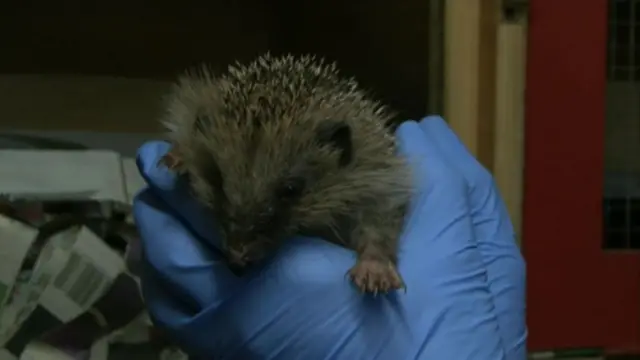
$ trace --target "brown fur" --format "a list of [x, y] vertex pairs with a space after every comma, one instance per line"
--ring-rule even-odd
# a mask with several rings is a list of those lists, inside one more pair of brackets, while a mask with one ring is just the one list
[[[284, 214], [272, 236], [252, 235], [251, 240], [229, 237], [223, 234], [225, 246], [231, 255], [242, 256], [250, 249], [259, 248], [258, 257], [273, 249], [284, 239], [296, 233], [319, 235], [356, 251], [360, 259], [350, 273], [357, 285], [364, 290], [378, 292], [405, 286], [395, 269], [398, 237], [403, 223], [403, 210], [411, 195], [410, 173], [404, 159], [396, 155], [395, 140], [384, 125], [393, 116], [380, 104], [368, 98], [353, 80], [340, 78], [335, 64], [327, 64], [312, 57], [275, 57], [265, 55], [248, 65], [231, 66], [226, 74], [215, 76], [203, 67], [180, 78], [169, 97], [164, 121], [173, 149], [166, 160], [170, 166], [188, 174], [195, 196], [216, 211], [218, 221], [231, 233], [238, 231], [245, 233], [253, 228], [263, 214]], [[347, 164], [339, 165], [342, 149], [318, 144], [318, 133], [332, 124], [346, 124], [351, 129], [350, 137], [353, 153]], [[278, 188], [287, 183], [288, 179], [303, 181], [304, 189], [294, 200], [283, 203], [278, 199]]]

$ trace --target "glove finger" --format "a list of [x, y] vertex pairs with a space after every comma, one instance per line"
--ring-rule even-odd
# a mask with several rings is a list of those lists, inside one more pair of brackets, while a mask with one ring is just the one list
[[[411, 165], [418, 193], [413, 199], [405, 225], [405, 229], [401, 243], [401, 268], [403, 262], [416, 265], [436, 257], [446, 258], [454, 252], [461, 251], [470, 246], [475, 246], [466, 195], [467, 191], [466, 184], [460, 175], [453, 168], [449, 166], [442, 154], [430, 137], [426, 136], [417, 123], [412, 120], [401, 124], [396, 132], [399, 143], [400, 151], [407, 156]], [[409, 269], [409, 274], [416, 271]], [[450, 234], [456, 232], [455, 236]]]
[[148, 189], [142, 191], [135, 197], [133, 210], [136, 222], [140, 235], [144, 261], [169, 284], [173, 294], [178, 294], [191, 307], [196, 310], [206, 307], [215, 307], [227, 297], [239, 281], [230, 271], [217, 252], [196, 237], [178, 220], [171, 213], [166, 204]]
[[[432, 303], [431, 314], [437, 314], [439, 310], [452, 312], [448, 315], [467, 325], [459, 328], [468, 330], [470, 325], [484, 327], [488, 333], [495, 331], [497, 336], [499, 328], [494, 306], [493, 294], [487, 283], [487, 272], [476, 236], [468, 195], [470, 191], [468, 184], [457, 163], [458, 159], [449, 154], [451, 148], [443, 146], [442, 131], [449, 127], [441, 127], [434, 131], [424, 131], [425, 125], [420, 123], [419, 129], [411, 129], [412, 133], [419, 134], [420, 140], [414, 140], [425, 147], [425, 153], [431, 154], [430, 159], [437, 158], [439, 163], [434, 167], [432, 161], [424, 160], [422, 171], [429, 173], [440, 172], [443, 167], [447, 166], [447, 172], [436, 177], [449, 185], [434, 184], [435, 189], [430, 193], [413, 215], [419, 219], [407, 228], [406, 237], [420, 239], [436, 239], [422, 250], [413, 249], [416, 264], [409, 264], [413, 268], [406, 270], [401, 267], [401, 272], [415, 277], [414, 282], [435, 283], [431, 286], [422, 288], [417, 291], [430, 290], [414, 299], [429, 298], [440, 300]], [[466, 308], [468, 313], [452, 311], [458, 308]], [[432, 342], [442, 342], [434, 340], [441, 335], [434, 332]], [[452, 191], [451, 184], [456, 184], [457, 191]], [[427, 177], [426, 181], [434, 181], [432, 177]], [[469, 299], [473, 299], [467, 305], [463, 304]], [[422, 265], [417, 265], [422, 258]], [[456, 302], [460, 306], [452, 306]], [[432, 122], [442, 121], [436, 119]]]
[[515, 234], [505, 205], [499, 194], [491, 175], [473, 156], [441, 117], [431, 116], [421, 121], [420, 126], [442, 150], [443, 156], [449, 158], [449, 162], [458, 169], [468, 184], [471, 213], [471, 218], [478, 247], [487, 271], [487, 280], [489, 288], [494, 297], [494, 302], [502, 336], [507, 347], [507, 352], [524, 356], [526, 334], [525, 315], [525, 268], [524, 261], [515, 240]]
[[160, 160], [171, 147], [167, 142], [153, 141], [144, 144], [138, 149], [137, 162], [140, 173], [154, 193], [169, 205], [175, 215], [186, 223], [189, 228], [209, 243], [219, 248], [220, 244], [212, 212], [197, 201], [192, 196], [185, 178], [177, 176], [163, 165], [159, 165]]
[[432, 135], [434, 140], [446, 155], [450, 161], [454, 160], [463, 176], [471, 183], [475, 183], [481, 181], [486, 181], [490, 179], [491, 175], [478, 161], [457, 136], [442, 117], [438, 116], [428, 116], [420, 121], [420, 126], [424, 132]]
[[400, 154], [406, 157], [413, 171], [413, 177], [419, 191], [424, 192], [428, 192], [436, 183], [440, 186], [446, 184], [451, 184], [452, 190], [456, 192], [463, 191], [466, 184], [458, 180], [460, 177], [441, 155], [437, 149], [435, 143], [431, 141], [425, 141], [424, 133], [416, 121], [406, 121], [397, 128], [396, 133]]
[[162, 330], [167, 332], [178, 345], [183, 346], [184, 342], [184, 333], [182, 330], [182, 325], [189, 322], [197, 311], [195, 307], [190, 304], [185, 304], [185, 300], [178, 291], [172, 291], [173, 286], [148, 263], [142, 264], [142, 274], [140, 287], [147, 311], [155, 326]]
[[[496, 255], [510, 254], [518, 250], [514, 238], [514, 232], [505, 206], [497, 190], [491, 174], [475, 159], [441, 117], [432, 116], [425, 119], [419, 124], [423, 131], [442, 150], [443, 157], [447, 158], [448, 162], [462, 175], [468, 185], [468, 191], [472, 220], [480, 250], [487, 256], [486, 263], [492, 263]], [[501, 253], [495, 253], [497, 248]]]
[[424, 119], [420, 123], [423, 132], [432, 138], [452, 166], [454, 166], [467, 182], [468, 186], [470, 204], [473, 221], [479, 235], [478, 241], [486, 242], [505, 241], [513, 245], [513, 229], [505, 206], [495, 186], [492, 176], [473, 156], [441, 117], [431, 116]]

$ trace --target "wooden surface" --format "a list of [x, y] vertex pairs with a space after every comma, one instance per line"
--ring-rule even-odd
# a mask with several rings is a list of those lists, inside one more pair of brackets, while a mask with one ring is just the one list
[[479, 41], [478, 58], [478, 86], [476, 90], [478, 99], [477, 152], [478, 159], [489, 169], [493, 171], [495, 158], [494, 154], [496, 137], [495, 132], [497, 84], [496, 83], [498, 48], [498, 32], [501, 0], [482, 0], [481, 2], [479, 29], [480, 36]]
[[507, 207], [519, 242], [521, 238], [522, 206], [524, 179], [524, 120], [525, 71], [526, 53], [526, 20], [514, 23], [504, 23], [499, 25], [498, 32], [498, 43], [496, 87], [496, 106], [494, 156], [493, 172], [495, 180]]
[[444, 113], [449, 123], [466, 145], [488, 169], [492, 170], [493, 162], [494, 121], [495, 115], [495, 65], [497, 40], [498, 0], [477, 1], [457, 0], [448, 0], [445, 6], [445, 78]]
[[500, 1], [469, 2], [462, 0], [446, 1], [445, 56], [445, 116], [458, 135], [486, 168], [493, 172], [498, 187], [506, 204], [519, 239], [522, 208], [523, 174], [524, 163], [523, 152], [524, 100], [524, 61], [526, 42], [525, 28], [520, 24], [508, 24], [501, 22]]
[[428, 39], [427, 43], [428, 49], [428, 60], [426, 66], [428, 73], [427, 79], [428, 83], [428, 93], [427, 113], [444, 115], [444, 76], [443, 72], [444, 66], [444, 56], [443, 56], [445, 36], [444, 37], [445, 17], [444, 19], [446, 2], [441, 0], [429, 0], [428, 17]]

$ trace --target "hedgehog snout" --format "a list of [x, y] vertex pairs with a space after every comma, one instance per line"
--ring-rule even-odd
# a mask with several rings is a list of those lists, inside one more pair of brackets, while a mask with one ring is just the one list
[[244, 251], [245, 253], [245, 248], [241, 246], [240, 248], [230, 248], [228, 249], [230, 261], [231, 263], [243, 266], [246, 265], [246, 261]]
[[259, 237], [244, 237], [240, 238], [236, 238], [233, 242], [231, 246], [229, 246], [227, 250], [229, 254], [230, 262], [243, 266], [247, 264], [261, 259], [265, 254], [265, 248], [263, 243]]
[[225, 235], [227, 251], [228, 251], [231, 259], [239, 263], [243, 261], [246, 262], [250, 257], [254, 257], [252, 253], [254, 252], [255, 244], [257, 241], [257, 235], [253, 225], [231, 223], [228, 227]]

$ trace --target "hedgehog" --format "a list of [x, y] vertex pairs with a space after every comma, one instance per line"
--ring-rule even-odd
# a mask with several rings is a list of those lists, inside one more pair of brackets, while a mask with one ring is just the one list
[[165, 115], [162, 119], [171, 147], [160, 163], [186, 178], [195, 197], [211, 210], [222, 239], [222, 249], [232, 263], [244, 267], [262, 260], [295, 235], [316, 236], [352, 250], [358, 255], [354, 265], [346, 274], [361, 291], [376, 294], [407, 288], [397, 268], [399, 240], [412, 190], [410, 170], [406, 160], [398, 154], [396, 140], [387, 125], [394, 115], [387, 107], [369, 97], [353, 78], [342, 77], [335, 63], [313, 56], [274, 56], [266, 54], [245, 65], [239, 63], [229, 66], [226, 72], [217, 75], [204, 65], [185, 72], [174, 85], [167, 98]]

